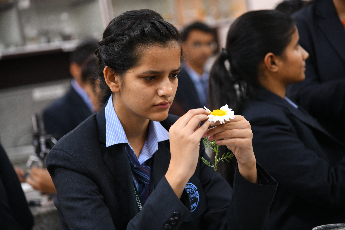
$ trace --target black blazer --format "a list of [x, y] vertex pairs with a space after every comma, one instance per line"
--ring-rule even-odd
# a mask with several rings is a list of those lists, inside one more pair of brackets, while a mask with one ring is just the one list
[[345, 146], [327, 133], [316, 120], [307, 113], [295, 108], [284, 99], [263, 88], [257, 91], [257, 100], [250, 102], [243, 112], [244, 117], [250, 122], [253, 132], [253, 146], [257, 161], [278, 181], [278, 188], [271, 209], [268, 229], [276, 230], [299, 229], [311, 229], [317, 225], [345, 222]]
[[178, 86], [173, 104], [171, 110], [170, 108], [170, 113], [173, 114], [180, 115], [180, 116], [187, 112], [191, 109], [201, 108], [203, 107], [200, 101], [197, 91], [193, 82], [184, 65], [181, 65], [181, 70], [178, 77]]
[[34, 223], [34, 219], [31, 213], [20, 183], [19, 179], [6, 153], [1, 144], [0, 145], [0, 229], [5, 230], [27, 230], [32, 229]]
[[[153, 172], [154, 190], [150, 195], [144, 205], [142, 211], [139, 212], [136, 204], [132, 174], [127, 154], [124, 145], [116, 145], [105, 148], [105, 111], [103, 107], [97, 114], [90, 117], [75, 129], [58, 141], [47, 157], [47, 166], [57, 190], [57, 197], [55, 201], [63, 229], [169, 229], [264, 229], [269, 209], [276, 187], [274, 180], [259, 167], [259, 176], [265, 185], [259, 185], [248, 182], [237, 172], [235, 182], [234, 190], [232, 190], [222, 177], [212, 169], [199, 161], [196, 172], [188, 182], [193, 184], [193, 195], [190, 202], [186, 192], [183, 193], [181, 200], [177, 198], [164, 176], [168, 168], [170, 160], [169, 140], [160, 143], [157, 151], [153, 157]], [[176, 119], [170, 117], [162, 123], [166, 128], [171, 126]], [[201, 149], [200, 154], [207, 158], [205, 151]], [[191, 213], [191, 203], [197, 207]]]
[[345, 141], [345, 50], [345, 30], [336, 11], [332, 0], [318, 0], [306, 8], [296, 13], [294, 17], [299, 32], [300, 40], [300, 45], [309, 53], [309, 57], [306, 61], [306, 80], [291, 86], [287, 92], [287, 96], [303, 107], [334, 135], [339, 139]]
[[92, 114], [92, 112], [83, 100], [74, 89], [72, 86], [67, 93], [63, 97], [56, 100], [48, 107], [43, 111], [43, 116], [44, 128], [47, 134], [53, 134], [55, 137], [60, 138], [69, 132], [76, 127], [83, 121]]

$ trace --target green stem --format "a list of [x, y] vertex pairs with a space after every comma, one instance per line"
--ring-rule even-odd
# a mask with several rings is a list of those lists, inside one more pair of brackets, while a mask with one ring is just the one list
[[217, 170], [217, 165], [219, 161], [223, 161], [225, 160], [229, 162], [228, 158], [229, 159], [233, 159], [232, 158], [234, 155], [231, 151], [227, 153], [223, 154], [221, 158], [218, 158], [219, 149], [219, 145], [217, 145], [215, 140], [213, 141], [209, 141], [208, 138], [204, 138], [203, 142], [205, 146], [205, 148], [209, 147], [215, 154], [214, 165], [203, 158], [203, 157], [201, 158], [204, 163], [208, 166], [213, 167], [216, 172]]

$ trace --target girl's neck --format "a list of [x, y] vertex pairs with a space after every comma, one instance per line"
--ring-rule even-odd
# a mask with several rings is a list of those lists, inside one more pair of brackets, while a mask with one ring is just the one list
[[283, 98], [285, 98], [286, 89], [286, 85], [285, 85], [280, 81], [279, 81], [277, 77], [264, 75], [260, 75], [258, 79], [259, 79], [259, 84], [263, 87], [274, 93]]
[[338, 15], [341, 21], [345, 20], [345, 0], [333, 0], [334, 5], [336, 9]]
[[119, 108], [117, 109], [114, 102], [114, 108], [119, 119], [122, 125], [129, 143], [133, 149], [138, 158], [141, 152], [142, 147], [143, 147], [148, 135], [148, 131], [149, 119], [146, 119], [130, 116], [127, 114], [120, 113], [125, 110], [123, 110]]

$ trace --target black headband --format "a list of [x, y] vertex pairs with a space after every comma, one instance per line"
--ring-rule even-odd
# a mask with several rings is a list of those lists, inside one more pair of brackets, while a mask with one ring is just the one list
[[223, 47], [222, 50], [220, 54], [224, 59], [229, 59], [230, 55], [228, 53]]

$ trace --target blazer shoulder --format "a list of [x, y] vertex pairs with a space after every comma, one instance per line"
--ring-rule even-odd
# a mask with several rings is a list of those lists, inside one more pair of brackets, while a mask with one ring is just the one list
[[249, 120], [254, 118], [263, 117], [285, 117], [287, 113], [289, 113], [288, 109], [285, 108], [285, 107], [263, 101], [253, 101], [248, 104], [244, 110], [242, 114], [245, 118]]
[[44, 109], [43, 114], [47, 114], [56, 113], [56, 112], [61, 113], [61, 111], [65, 111], [66, 109], [72, 107], [71, 102], [75, 96], [73, 96], [72, 88], [71, 88], [61, 97], [52, 102], [49, 106]]
[[74, 150], [79, 149], [77, 148], [84, 149], [91, 148], [94, 143], [99, 143], [98, 134], [98, 129], [97, 125], [96, 116], [97, 115], [93, 114], [80, 124], [74, 129], [70, 132], [61, 138], [53, 148], [52, 151], [55, 150], [62, 150], [67, 151]]

